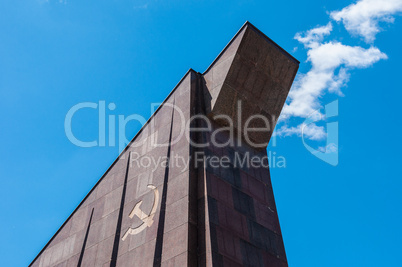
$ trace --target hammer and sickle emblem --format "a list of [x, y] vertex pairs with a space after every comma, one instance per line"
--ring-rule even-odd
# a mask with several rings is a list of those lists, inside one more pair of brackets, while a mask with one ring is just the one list
[[141, 205], [143, 201], [138, 202], [130, 213], [129, 216], [132, 220], [135, 214], [143, 223], [139, 226], [135, 228], [129, 228], [126, 232], [122, 238], [123, 242], [128, 236], [129, 235], [135, 235], [139, 233], [148, 227], [149, 227], [154, 223], [153, 218], [155, 214], [159, 201], [159, 193], [157, 188], [153, 185], [148, 185], [148, 188], [152, 189], [154, 192], [154, 201], [153, 206], [149, 215], [145, 214], [140, 208]]

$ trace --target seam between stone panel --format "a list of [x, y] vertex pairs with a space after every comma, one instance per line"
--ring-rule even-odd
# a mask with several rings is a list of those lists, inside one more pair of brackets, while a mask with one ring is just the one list
[[87, 229], [83, 243], [79, 259], [77, 266], [78, 267], [80, 267], [83, 259], [84, 253], [86, 248], [86, 244], [88, 237], [90, 229], [92, 218], [94, 210], [94, 208], [92, 208], [92, 210], [91, 215], [89, 220]]
[[[195, 170], [197, 181], [197, 191], [196, 195], [197, 203], [197, 264], [200, 264], [200, 257], [203, 257], [204, 264], [207, 265], [208, 261], [211, 265], [213, 261], [212, 256], [211, 242], [209, 222], [209, 209], [208, 205], [207, 194], [206, 173], [205, 162], [203, 162], [201, 166], [192, 165]], [[206, 111], [204, 94], [207, 89], [204, 84], [205, 80], [203, 74], [198, 73], [197, 77], [198, 81], [195, 94], [195, 113], [205, 115]], [[199, 132], [197, 136], [197, 141], [203, 143], [205, 139], [205, 134]], [[198, 194], [199, 190], [198, 186], [200, 185], [199, 180], [202, 179], [202, 196], [200, 199]], [[198, 148], [193, 151], [195, 156], [195, 152], [200, 151], [205, 153], [205, 148]], [[201, 244], [204, 244], [205, 247], [200, 247], [200, 237], [202, 240]], [[197, 121], [197, 126], [200, 126], [201, 122]], [[203, 220], [200, 219], [200, 213], [202, 213]], [[200, 206], [199, 201], [203, 201]], [[198, 96], [198, 102], [196, 97]], [[199, 208], [201, 205], [201, 210]]]
[[[170, 158], [171, 150], [171, 143], [173, 130], [174, 118], [174, 114], [175, 108], [173, 108], [172, 111], [171, 121], [171, 125], [169, 139], [169, 143], [167, 153], [167, 164], [166, 164], [164, 180], [162, 192], [161, 203], [159, 215], [157, 234], [155, 246], [153, 266], [157, 266], [157, 267], [161, 266], [162, 261], [163, 243], [165, 223], [166, 209], [166, 201], [168, 185], [169, 173]], [[173, 101], [173, 107], [175, 104], [175, 98]]]
[[114, 243], [112, 252], [110, 265], [111, 267], [115, 267], [117, 262], [119, 245], [120, 241], [120, 237], [122, 224], [123, 215], [125, 200], [126, 190], [127, 186], [127, 182], [130, 165], [130, 160], [131, 154], [130, 152], [127, 161], [127, 165], [124, 183], [123, 186], [121, 199], [119, 213], [116, 228]]

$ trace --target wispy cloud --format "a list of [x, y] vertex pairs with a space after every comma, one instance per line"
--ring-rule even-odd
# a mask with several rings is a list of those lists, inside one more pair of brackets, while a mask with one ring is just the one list
[[[361, 69], [366, 68], [383, 59], [387, 59], [387, 55], [372, 44], [367, 48], [360, 46], [348, 45], [336, 40], [333, 34], [333, 24], [330, 20], [327, 25], [319, 26], [304, 32], [297, 33], [294, 38], [301, 43], [307, 51], [307, 60], [312, 66], [307, 73], [298, 75], [292, 88], [281, 114], [280, 123], [276, 132], [277, 136], [301, 135], [304, 128], [303, 137], [313, 140], [320, 140], [325, 138], [325, 128], [311, 123], [306, 127], [301, 123], [295, 126], [290, 125], [289, 118], [307, 118], [322, 106], [321, 100], [324, 95], [331, 94], [343, 95], [342, 88], [346, 86], [350, 78], [350, 70], [355, 69]], [[372, 0], [360, 0], [356, 4], [352, 4], [339, 11], [330, 12], [330, 19], [342, 22], [350, 34], [363, 36], [367, 42], [374, 41], [376, 33], [382, 30], [378, 26], [379, 21], [390, 22], [395, 18], [391, 17], [402, 9], [402, 0], [388, 0], [384, 1]]]
[[[310, 41], [304, 44], [308, 49], [308, 60], [311, 64], [311, 69], [305, 74], [300, 75], [297, 79], [289, 95], [289, 102], [284, 106], [283, 113], [285, 117], [293, 116], [298, 117], [306, 117], [320, 107], [320, 103], [319, 98], [327, 92], [342, 95], [341, 88], [345, 86], [350, 76], [349, 71], [354, 68], [365, 68], [370, 66], [381, 59], [385, 59], [388, 57], [376, 47], [371, 47], [367, 49], [357, 46], [348, 46], [336, 41], [331, 41], [324, 43], [320, 43], [316, 41]], [[300, 39], [310, 39], [310, 37], [300, 36]]]
[[333, 153], [334, 153], [338, 151], [338, 146], [336, 144], [332, 143], [329, 144], [325, 146], [322, 146], [318, 148], [317, 152], [328, 153], [326, 154]]
[[356, 3], [348, 6], [339, 11], [334, 11], [330, 13], [332, 19], [338, 21], [342, 21], [346, 28], [350, 33], [362, 36], [369, 44], [375, 40], [375, 35], [382, 30], [379, 26], [379, 22], [385, 22], [389, 23], [394, 21], [394, 17], [392, 15], [402, 12], [402, 0], [361, 0]]
[[303, 34], [301, 33], [296, 33], [295, 38], [297, 40], [304, 45], [309, 48], [312, 48], [318, 45], [322, 41], [325, 36], [330, 34], [333, 28], [332, 23], [328, 23], [326, 26], [322, 26], [314, 28], [310, 30], [309, 30]]
[[326, 135], [326, 134], [325, 130], [323, 126], [318, 126], [314, 124], [301, 124], [295, 127], [289, 127], [286, 125], [284, 125], [276, 131], [276, 134], [280, 136], [287, 136], [296, 135], [301, 136], [302, 132], [304, 137], [309, 139], [312, 140], [317, 140], [317, 141], [325, 139]]

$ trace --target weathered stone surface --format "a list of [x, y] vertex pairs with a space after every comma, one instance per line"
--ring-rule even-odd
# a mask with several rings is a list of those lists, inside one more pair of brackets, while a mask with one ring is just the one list
[[[227, 115], [232, 119], [236, 128], [244, 135], [244, 129], [247, 119], [253, 115], [262, 114], [269, 123], [270, 129], [256, 133], [250, 133], [250, 145], [268, 143], [295, 76], [297, 71], [299, 62], [274, 43], [251, 24], [247, 24], [232, 41], [217, 61], [213, 63], [204, 75], [206, 82], [207, 92], [207, 111], [211, 117], [219, 115]], [[250, 122], [254, 128], [265, 127], [264, 121], [257, 119]], [[240, 100], [242, 108], [237, 108]]]

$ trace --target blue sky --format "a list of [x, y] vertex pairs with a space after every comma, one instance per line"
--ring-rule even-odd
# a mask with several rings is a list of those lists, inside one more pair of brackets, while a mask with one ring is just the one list
[[[64, 118], [71, 107], [82, 102], [115, 103], [116, 109], [106, 115], [128, 115], [136, 113], [148, 118], [150, 114], [150, 103], [162, 101], [190, 67], [202, 73], [246, 20], [251, 22], [301, 62], [298, 77], [277, 128], [276, 144], [270, 144], [269, 150], [286, 159], [286, 168], [271, 168], [271, 175], [288, 259], [290, 266], [400, 266], [402, 206], [401, 156], [402, 142], [400, 138], [401, 123], [399, 107], [402, 96], [400, 78], [402, 33], [401, 0], [384, 1], [362, 0], [355, 6], [349, 1], [160, 1], [111, 0], [105, 1], [47, 0], [1, 0], [0, 5], [0, 164], [1, 216], [0, 225], [2, 266], [26, 266], [47, 242], [118, 155], [118, 146], [83, 148], [73, 145], [65, 135]], [[312, 111], [323, 107], [334, 100], [338, 100], [338, 143], [327, 149], [338, 156], [337, 166], [326, 163], [309, 152], [303, 144], [300, 131], [304, 120]], [[87, 109], [74, 118], [72, 127], [77, 137], [89, 141], [97, 138], [98, 124], [96, 111]], [[325, 152], [325, 122], [319, 122], [304, 135], [306, 143]], [[127, 127], [126, 136], [132, 138], [141, 126], [133, 122]]]

